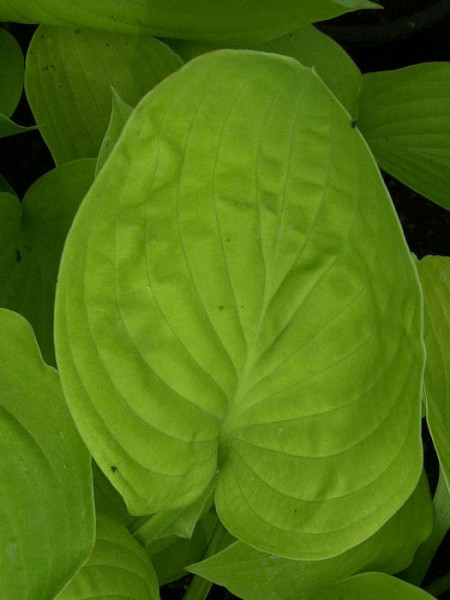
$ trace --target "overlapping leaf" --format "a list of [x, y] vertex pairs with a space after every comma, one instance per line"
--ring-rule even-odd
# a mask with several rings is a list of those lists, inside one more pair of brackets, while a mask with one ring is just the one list
[[87, 159], [67, 164], [53, 170], [43, 176], [31, 186], [22, 202], [14, 195], [8, 192], [0, 193], [0, 306], [14, 310], [25, 316], [33, 326], [44, 358], [50, 365], [55, 363], [53, 336], [53, 310], [56, 281], [60, 258], [66, 235], [81, 201], [94, 178], [95, 160]]
[[27, 131], [31, 128], [19, 125], [15, 123], [9, 118], [14, 111], [20, 99], [23, 87], [24, 63], [22, 52], [19, 45], [13, 36], [4, 29], [0, 27], [0, 138]]
[[425, 375], [427, 418], [428, 424], [439, 458], [443, 473], [450, 491], [450, 258], [442, 256], [427, 256], [417, 263], [425, 301], [425, 338], [427, 350], [427, 359]]
[[8, 116], [12, 114], [18, 103], [22, 92], [24, 71], [24, 59], [19, 45], [13, 36], [3, 28], [0, 28], [0, 112]]
[[[334, 41], [310, 24], [295, 31], [260, 45], [245, 46], [246, 48], [266, 52], [276, 53], [294, 58], [304, 65], [315, 69], [324, 82], [349, 111], [351, 115], [356, 115], [361, 83], [361, 74], [357, 66], [345, 51]], [[186, 62], [202, 54], [218, 49], [218, 45], [186, 40], [165, 40]]]
[[360, 101], [358, 123], [381, 168], [424, 196], [450, 210], [450, 62], [434, 62], [415, 65], [397, 70], [365, 74], [362, 79], [363, 83]]
[[377, 532], [361, 544], [335, 557], [321, 561], [296, 561], [286, 559], [262, 552], [238, 541], [229, 546], [224, 550], [200, 563], [189, 566], [188, 570], [226, 588], [235, 595], [246, 600], [258, 600], [269, 597], [279, 600], [308, 600], [315, 597], [314, 593], [354, 574], [364, 571], [383, 571], [389, 573], [397, 573], [409, 565], [420, 543], [426, 539], [431, 531], [433, 519], [433, 508], [425, 476], [423, 475], [415, 491], [400, 510]]
[[127, 526], [131, 524], [134, 519], [128, 512], [122, 498], [93, 460], [92, 462], [92, 468], [95, 506], [96, 512], [104, 515]]
[[134, 35], [81, 29], [41, 26], [37, 30], [29, 47], [25, 79], [27, 97], [37, 122], [43, 124], [40, 130], [57, 164], [80, 158], [97, 156], [110, 119], [112, 104], [112, 86], [123, 101], [133, 106], [156, 84], [181, 66], [181, 59], [163, 43], [147, 35]]
[[217, 522], [217, 517], [211, 512], [205, 515], [198, 523], [190, 539], [175, 537], [177, 536], [173, 535], [158, 539], [145, 548], [151, 559], [157, 574], [159, 584], [162, 585], [176, 580], [188, 574], [186, 566], [202, 559], [208, 546], [214, 527]]
[[27, 0], [0, 0], [0, 20], [57, 25], [65, 24], [131, 33], [144, 31], [153, 35], [189, 39], [266, 41], [308, 23], [331, 18], [352, 10], [363, 8], [376, 8], [377, 4], [367, 0], [301, 0], [266, 0], [263, 4], [257, 0], [230, 0], [226, 3], [207, 0], [144, 0], [138, 3], [131, 0], [97, 0], [94, 6], [91, 0], [42, 0], [31, 2]]
[[58, 600], [102, 600], [106, 598], [113, 598], [131, 600], [155, 600], [159, 598], [158, 584], [155, 573], [150, 560], [143, 549], [122, 524], [101, 514], [97, 514], [97, 528], [95, 545], [92, 553], [87, 563], [58, 597]]
[[96, 175], [98, 173], [111, 152], [111, 151], [118, 139], [133, 109], [133, 108], [121, 100], [118, 94], [113, 90], [112, 110], [109, 124], [102, 142], [97, 159], [96, 170]]
[[141, 514], [181, 508], [198, 500], [218, 473], [215, 501], [219, 517], [232, 534], [253, 547], [291, 558], [316, 559], [335, 555], [367, 539], [395, 513], [413, 491], [421, 471], [420, 409], [424, 353], [421, 332], [421, 298], [416, 274], [398, 222], [374, 162], [363, 139], [340, 104], [312, 71], [285, 57], [248, 51], [221, 51], [195, 59], [149, 94], [132, 114], [121, 137], [81, 206], [64, 252], [57, 295], [56, 333], [58, 362], [71, 411], [98, 464], [124, 497], [131, 513]]
[[31, 327], [20, 315], [0, 308], [0, 522], [0, 599], [5, 600], [52, 600], [89, 557], [94, 537], [94, 520], [90, 458], [74, 426], [63, 397], [57, 373], [42, 361]]
[[433, 596], [421, 589], [394, 577], [381, 573], [363, 573], [352, 577], [336, 584], [328, 589], [323, 590], [310, 597], [310, 600], [360, 600], [363, 598], [366, 600], [433, 600]]

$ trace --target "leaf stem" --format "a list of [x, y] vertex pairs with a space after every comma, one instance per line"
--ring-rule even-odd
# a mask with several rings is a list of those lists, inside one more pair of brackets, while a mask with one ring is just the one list
[[149, 545], [153, 541], [163, 535], [164, 531], [173, 521], [177, 515], [177, 511], [162, 511], [151, 516], [132, 533], [145, 547]]
[[[225, 529], [216, 514], [217, 521], [202, 560], [203, 560], [217, 553], [227, 545], [231, 539], [231, 537], [227, 530]], [[183, 600], [205, 600], [214, 582], [209, 581], [198, 575], [194, 575], [188, 589], [183, 598]]]
[[431, 534], [419, 548], [411, 564], [401, 575], [402, 579], [415, 585], [420, 586], [435, 554], [445, 535], [450, 527], [450, 495], [441, 469], [437, 487], [433, 500], [435, 520]]

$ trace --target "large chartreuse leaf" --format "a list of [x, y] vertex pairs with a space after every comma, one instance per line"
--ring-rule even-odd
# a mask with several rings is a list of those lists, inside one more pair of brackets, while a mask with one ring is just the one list
[[438, 256], [427, 256], [417, 263], [425, 301], [425, 338], [427, 350], [427, 358], [425, 374], [427, 421], [438, 455], [444, 477], [450, 491], [450, 257]]
[[372, 157], [348, 115], [313, 71], [286, 57], [248, 51], [220, 51], [195, 59], [152, 91], [133, 113], [78, 213], [64, 250], [56, 302], [56, 334], [58, 362], [71, 411], [98, 464], [124, 497], [132, 515], [179, 509], [200, 499], [217, 475], [215, 502], [220, 519], [234, 536], [257, 548], [292, 558], [316, 559], [336, 555], [372, 536], [400, 507], [416, 486], [421, 470], [420, 408], [424, 352], [421, 336], [421, 298], [415, 269], [389, 198]]
[[31, 327], [22, 316], [0, 308], [0, 575], [0, 600], [51, 600], [86, 561], [92, 548], [94, 537], [94, 516], [89, 455], [76, 430], [65, 403], [56, 371], [43, 362]]
[[58, 596], [58, 600], [102, 600], [109, 598], [116, 600], [159, 600], [158, 584], [155, 573], [149, 558], [144, 550], [121, 523], [101, 514], [97, 514], [97, 528], [95, 545], [88, 562], [74, 578], [63, 592]]
[[33, 327], [45, 360], [51, 364], [55, 363], [53, 336], [53, 310], [56, 281], [60, 258], [66, 235], [81, 201], [94, 178], [95, 159], [87, 159], [66, 164], [47, 173], [34, 183], [27, 192], [22, 202], [14, 195], [6, 192], [0, 194], [0, 306], [19, 312], [29, 320]]
[[80, 158], [97, 156], [110, 119], [112, 104], [112, 86], [123, 100], [133, 106], [156, 84], [181, 66], [181, 60], [167, 45], [147, 35], [137, 35], [58, 27], [40, 26], [35, 33], [28, 51], [25, 81], [27, 97], [37, 122], [42, 124], [40, 130], [57, 164]]
[[433, 596], [421, 589], [389, 575], [381, 573], [363, 573], [344, 580], [311, 596], [309, 600], [417, 600], [433, 600]]
[[358, 124], [382, 169], [394, 176], [413, 189], [446, 208], [450, 208], [450, 62], [435, 62], [415, 65], [398, 70], [364, 74], [362, 79], [363, 83], [360, 101]]
[[206, 0], [143, 0], [137, 2], [133, 0], [98, 0], [94, 3], [88, 0], [0, 0], [0, 20], [57, 25], [67, 24], [133, 33], [145, 31], [154, 35], [189, 39], [266, 41], [308, 23], [331, 18], [352, 10], [363, 8], [375, 8], [379, 5], [367, 0], [275, 0], [229, 0], [225, 2]]
[[238, 541], [211, 557], [197, 564], [189, 566], [188, 570], [226, 588], [235, 595], [246, 600], [258, 600], [269, 597], [275, 600], [309, 600], [317, 590], [362, 571], [382, 571], [395, 574], [409, 565], [420, 543], [424, 541], [431, 532], [433, 517], [433, 508], [425, 476], [423, 475], [415, 491], [400, 510], [376, 533], [361, 544], [348, 550], [342, 554], [322, 561], [295, 561], [265, 553]]
[[[295, 31], [263, 44], [247, 46], [245, 48], [266, 52], [276, 53], [294, 58], [306, 66], [314, 68], [324, 82], [352, 115], [356, 115], [361, 83], [361, 74], [357, 66], [346, 52], [333, 40], [310, 24]], [[218, 45], [202, 42], [177, 39], [179, 40], [165, 40], [186, 62], [202, 54], [218, 49]]]

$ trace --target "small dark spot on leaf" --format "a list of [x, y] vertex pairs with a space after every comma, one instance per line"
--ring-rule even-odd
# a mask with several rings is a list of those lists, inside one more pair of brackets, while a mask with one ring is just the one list
[[22, 254], [20, 250], [16, 246], [16, 260], [19, 264], [21, 262], [22, 258]]
[[108, 47], [111, 45], [109, 43], [105, 43], [105, 46]]
[[219, 304], [218, 309], [222, 311], [223, 309], [224, 311], [224, 306], [222, 305], [220, 305]]
[[294, 509], [294, 512], [297, 513], [298, 513], [298, 509]]
[[48, 71], [49, 67], [47, 64], [46, 66], [45, 66], [40, 70], [44, 71]]
[[232, 240], [230, 238], [226, 238], [226, 242], [230, 242]]
[[351, 126], [352, 128], [356, 128], [357, 126], [357, 122], [356, 120], [352, 120], [351, 122]]
[[114, 473], [117, 472], [117, 467], [113, 465], [110, 467], [112, 472]]
[[81, 32], [81, 30], [79, 29], [75, 29], [74, 32], [74, 34], [80, 34]]
[[40, 35], [40, 39], [44, 39], [45, 36], [42, 34]]
[[241, 308], [244, 308], [244, 305], [240, 305]]

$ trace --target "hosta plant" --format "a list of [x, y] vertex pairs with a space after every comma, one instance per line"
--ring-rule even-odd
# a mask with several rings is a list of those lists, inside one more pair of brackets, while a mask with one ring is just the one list
[[[39, 24], [27, 51], [25, 73], [17, 44], [5, 28], [0, 34], [0, 72], [6, 83], [0, 94], [1, 135], [28, 135], [13, 115], [23, 81], [36, 122], [57, 166], [37, 180], [21, 202], [3, 175], [1, 182], [0, 437], [2, 457], [0, 472], [0, 599], [39, 600], [97, 598], [157, 599], [159, 587], [193, 573], [186, 600], [203, 600], [214, 582], [245, 600], [422, 599], [446, 590], [446, 576], [424, 590], [419, 587], [450, 522], [449, 476], [449, 258], [431, 256], [418, 261], [409, 249], [378, 166], [448, 208], [450, 140], [450, 66], [443, 62], [363, 75], [340, 47], [310, 24], [373, 3], [349, 0], [270, 3], [231, 3], [227, 10], [201, 0], [184, 3], [43, 0], [35, 3], [0, 1], [0, 19]], [[422, 419], [425, 413], [441, 467], [433, 503], [423, 462]]]

